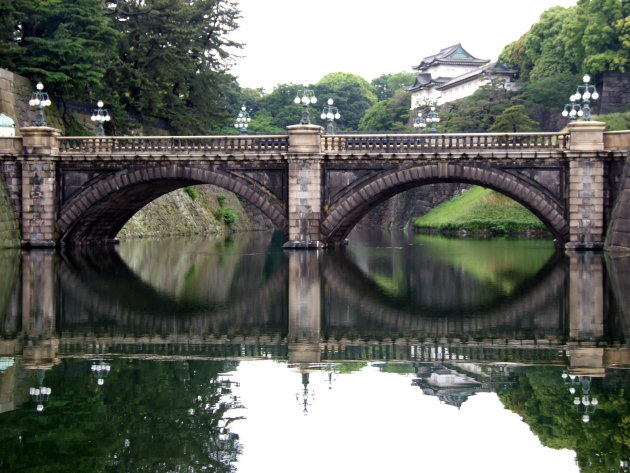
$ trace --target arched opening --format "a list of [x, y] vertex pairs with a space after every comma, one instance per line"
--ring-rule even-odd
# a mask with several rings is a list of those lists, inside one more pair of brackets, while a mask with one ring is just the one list
[[82, 191], [70, 199], [61, 209], [57, 223], [57, 228], [62, 244], [79, 244], [90, 241], [106, 241], [114, 239], [125, 223], [140, 209], [155, 199], [177, 189], [198, 184], [212, 184], [234, 193], [260, 210], [281, 231], [286, 233], [288, 225], [284, 206], [280, 200], [266, 190], [256, 182], [246, 177], [222, 170], [197, 168], [184, 165], [167, 165], [119, 171], [100, 178], [86, 186]]
[[395, 195], [413, 188], [429, 184], [444, 183], [461, 183], [477, 185], [495, 190], [507, 196], [526, 207], [543, 222], [552, 234], [558, 247], [568, 240], [568, 224], [562, 204], [552, 196], [533, 186], [522, 178], [497, 168], [489, 168], [460, 163], [446, 164], [432, 163], [405, 169], [399, 169], [377, 175], [372, 178], [350, 186], [331, 202], [322, 222], [322, 232], [324, 240], [331, 245], [341, 244], [359, 221], [375, 207]]

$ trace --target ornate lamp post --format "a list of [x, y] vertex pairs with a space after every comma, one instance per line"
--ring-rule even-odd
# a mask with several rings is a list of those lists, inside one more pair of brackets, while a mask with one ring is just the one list
[[98, 387], [104, 385], [104, 381], [111, 369], [111, 366], [103, 361], [99, 361], [91, 365], [91, 371], [96, 379]]
[[423, 132], [427, 125], [426, 123], [426, 119], [424, 118], [423, 114], [420, 110], [415, 120], [414, 121], [413, 126], [418, 129], [418, 132], [421, 133]]
[[429, 132], [436, 132], [436, 124], [440, 122], [440, 118], [435, 106], [431, 106], [426, 118], [426, 122], [429, 124], [430, 128], [429, 127]]
[[111, 120], [111, 117], [106, 109], [102, 109], [104, 104], [103, 101], [98, 100], [97, 105], [98, 109], [94, 109], [90, 120], [97, 122], [98, 124], [97, 128], [96, 135], [100, 137], [105, 136], [104, 128], [103, 123]]
[[[582, 79], [584, 83], [582, 85], [578, 85], [575, 93], [569, 97], [571, 104], [565, 104], [562, 114], [563, 117], [567, 117], [571, 120], [576, 120], [577, 118], [581, 118], [586, 121], [590, 121], [591, 117], [590, 101], [599, 99], [599, 95], [595, 86], [590, 84], [590, 76], [586, 73]], [[580, 100], [583, 102], [580, 104]]]
[[340, 114], [337, 107], [333, 106], [334, 101], [330, 97], [327, 102], [327, 106], [325, 106], [320, 117], [323, 120], [327, 120], [328, 122], [326, 129], [327, 134], [335, 134], [335, 119], [340, 119]]
[[298, 93], [295, 98], [294, 101], [295, 104], [302, 104], [304, 108], [303, 109], [300, 124], [309, 125], [310, 123], [310, 116], [308, 108], [310, 104], [315, 104], [317, 101], [314, 91], [306, 88], [305, 84], [302, 92], [302, 96]]
[[29, 388], [29, 394], [31, 398], [36, 404], [36, 411], [41, 413], [44, 409], [44, 403], [47, 402], [51, 393], [51, 388], [43, 386], [43, 382], [45, 373], [43, 369], [38, 370], [37, 376], [38, 382], [38, 386]]
[[246, 109], [245, 105], [242, 105], [235, 122], [234, 127], [240, 130], [240, 134], [247, 134], [247, 130], [250, 120], [251, 122], [251, 117]]
[[[582, 412], [582, 422], [586, 423], [590, 423], [590, 416], [595, 410], [598, 403], [598, 398], [591, 398], [590, 391], [591, 377], [587, 376], [580, 376], [570, 375], [566, 373], [562, 373], [562, 377], [566, 384], [570, 384], [569, 393], [574, 396], [573, 403], [578, 411], [578, 412]], [[577, 387], [581, 387], [581, 397], [579, 393], [576, 397]]]
[[45, 126], [47, 125], [45, 121], [43, 112], [43, 108], [51, 105], [51, 102], [47, 93], [43, 91], [44, 86], [40, 81], [36, 85], [36, 90], [29, 101], [29, 105], [33, 107], [37, 107], [36, 118], [34, 124], [36, 126]]

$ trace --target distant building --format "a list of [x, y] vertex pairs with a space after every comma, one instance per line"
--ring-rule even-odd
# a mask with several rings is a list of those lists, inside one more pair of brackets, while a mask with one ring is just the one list
[[503, 80], [507, 88], [513, 89], [517, 71], [509, 68], [500, 63], [474, 57], [469, 53], [459, 44], [442, 49], [439, 53], [423, 58], [419, 65], [413, 67], [418, 73], [413, 85], [404, 89], [412, 93], [411, 108], [415, 109], [424, 104], [435, 103], [439, 105], [471, 95], [482, 86], [497, 78]]

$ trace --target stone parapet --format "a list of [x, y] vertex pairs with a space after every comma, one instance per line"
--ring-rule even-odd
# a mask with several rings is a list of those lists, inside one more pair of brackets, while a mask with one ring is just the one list
[[29, 156], [57, 156], [59, 153], [59, 147], [58, 138], [61, 134], [60, 130], [50, 127], [24, 127], [21, 129], [22, 141], [22, 146], [24, 155]]
[[569, 124], [568, 126], [570, 134], [570, 151], [602, 151], [605, 149], [604, 144], [604, 132], [606, 125], [604, 122], [590, 121], [576, 121]]
[[289, 135], [289, 154], [306, 154], [308, 155], [321, 152], [321, 138], [323, 134], [323, 128], [316, 125], [295, 125], [287, 127]]

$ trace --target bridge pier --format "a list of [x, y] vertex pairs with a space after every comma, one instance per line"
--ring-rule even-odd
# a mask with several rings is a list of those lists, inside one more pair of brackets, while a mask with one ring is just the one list
[[596, 155], [599, 151], [604, 152], [604, 137], [605, 123], [592, 121], [577, 121], [569, 124], [570, 137], [570, 150], [567, 154], [569, 161], [568, 204], [569, 234], [569, 241], [565, 243], [565, 248], [569, 250], [596, 250], [603, 249], [605, 237], [605, 216], [604, 212], [605, 188], [605, 175], [604, 160]]
[[28, 247], [51, 247], [57, 245], [58, 239], [55, 230], [56, 206], [56, 164], [59, 153], [58, 142], [59, 130], [48, 127], [25, 127], [21, 129], [24, 159], [21, 172], [22, 214], [21, 223], [22, 245]]
[[321, 136], [323, 132], [323, 127], [312, 125], [296, 125], [287, 127], [289, 133], [288, 162], [288, 241], [284, 244], [284, 248], [322, 248], [326, 245], [322, 241], [320, 230], [322, 205], [322, 171]]

